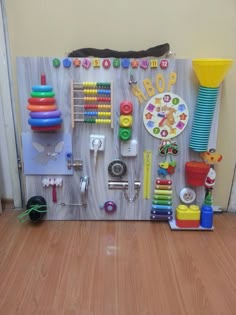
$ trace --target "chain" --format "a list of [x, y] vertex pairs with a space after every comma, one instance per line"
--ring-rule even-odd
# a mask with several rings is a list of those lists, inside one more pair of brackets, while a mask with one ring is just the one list
[[136, 201], [138, 197], [140, 191], [140, 187], [136, 189], [136, 192], [134, 196], [132, 197], [134, 198], [130, 198], [128, 195], [126, 190], [123, 190], [125, 199], [129, 202], [132, 203]]

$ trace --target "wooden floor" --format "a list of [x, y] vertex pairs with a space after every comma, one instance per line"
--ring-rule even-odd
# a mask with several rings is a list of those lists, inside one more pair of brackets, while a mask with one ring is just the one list
[[28, 315], [59, 314], [78, 315], [191, 315], [193, 314], [224, 315], [236, 314], [236, 215], [219, 215], [215, 217], [215, 231], [209, 232], [171, 231], [166, 223], [130, 222], [60, 222], [44, 222], [40, 225], [21, 224], [17, 220], [15, 212], [5, 211], [0, 217], [0, 315], [12, 315], [17, 314]]

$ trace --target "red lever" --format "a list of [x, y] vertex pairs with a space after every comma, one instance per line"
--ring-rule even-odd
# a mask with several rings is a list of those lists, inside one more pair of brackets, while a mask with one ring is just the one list
[[57, 201], [56, 184], [55, 186], [55, 183], [52, 187], [52, 199], [55, 204]]

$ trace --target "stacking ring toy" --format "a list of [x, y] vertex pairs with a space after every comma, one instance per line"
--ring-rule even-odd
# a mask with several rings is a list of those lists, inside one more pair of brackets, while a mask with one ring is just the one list
[[53, 97], [55, 96], [55, 93], [53, 92], [36, 92], [32, 91], [30, 95], [33, 97], [40, 98], [45, 97], [50, 97], [48, 98]]
[[33, 112], [41, 112], [50, 111], [54, 111], [58, 108], [57, 107], [56, 105], [29, 105], [28, 104], [27, 109]]
[[48, 85], [34, 85], [36, 86], [32, 86], [32, 91], [35, 92], [52, 92], [52, 88], [53, 90], [52, 86]]
[[30, 114], [31, 118], [35, 119], [36, 118], [42, 119], [55, 118], [59, 118], [61, 115], [61, 111], [57, 110], [53, 111], [43, 112], [31, 112]]
[[31, 126], [40, 127], [47, 127], [61, 124], [62, 120], [61, 118], [57, 118], [43, 119], [34, 119], [30, 118], [29, 120], [28, 118], [28, 122]]
[[30, 105], [51, 105], [55, 104], [56, 100], [55, 98], [29, 98], [28, 101]]
[[50, 131], [54, 131], [61, 128], [62, 119], [61, 116], [61, 111], [57, 109], [56, 100], [54, 97], [55, 93], [53, 91], [53, 87], [46, 84], [46, 75], [42, 73], [41, 78], [41, 85], [33, 85], [32, 87], [31, 96], [28, 101], [27, 109], [30, 111], [29, 116], [28, 123], [33, 131], [43, 131], [45, 132]]
[[57, 130], [61, 128], [61, 125], [54, 125], [56, 126], [44, 127], [39, 127], [31, 126], [31, 129], [34, 131], [52, 131]]

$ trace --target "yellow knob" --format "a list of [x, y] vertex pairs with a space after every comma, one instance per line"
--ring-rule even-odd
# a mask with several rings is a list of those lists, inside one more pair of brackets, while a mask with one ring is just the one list
[[176, 208], [179, 210], [184, 211], [188, 210], [188, 207], [185, 205], [181, 204]]
[[132, 125], [132, 116], [130, 115], [121, 115], [120, 118], [120, 127], [131, 127]]
[[200, 209], [198, 205], [190, 205], [189, 209], [190, 209], [194, 211], [199, 211]]

